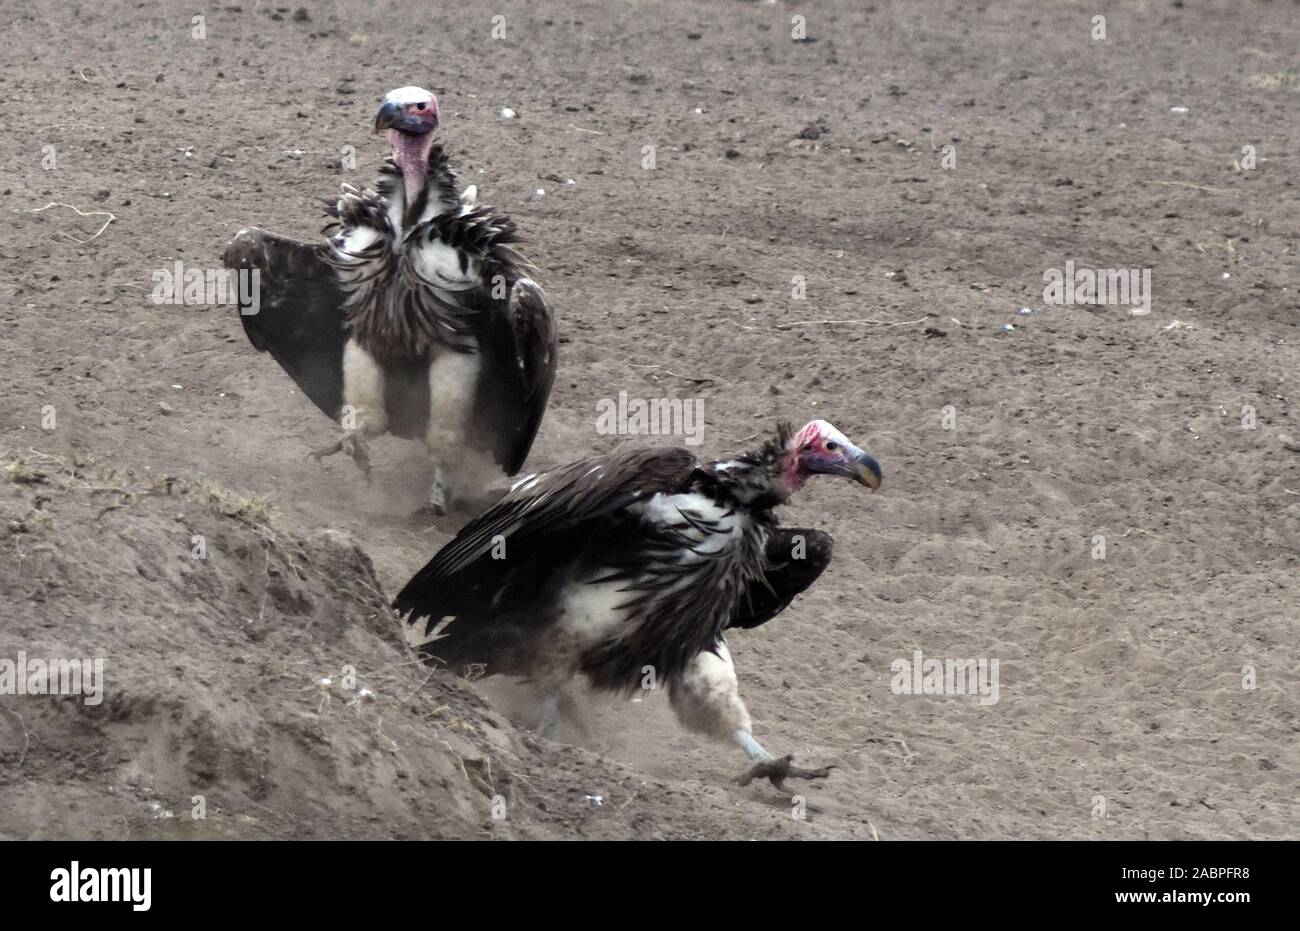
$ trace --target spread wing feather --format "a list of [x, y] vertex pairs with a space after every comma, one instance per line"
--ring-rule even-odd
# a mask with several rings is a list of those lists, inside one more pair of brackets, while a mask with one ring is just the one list
[[497, 378], [497, 384], [507, 392], [493, 431], [497, 446], [495, 457], [508, 475], [514, 475], [522, 468], [540, 426], [555, 377], [557, 362], [557, 336], [553, 318], [542, 291], [531, 279], [524, 278], [515, 282], [501, 324], [508, 334], [501, 347], [507, 357], [500, 360], [500, 367], [515, 371], [511, 379]]
[[251, 227], [240, 232], [224, 251], [222, 258], [226, 268], [258, 271], [258, 304], [240, 307], [242, 324], [251, 343], [260, 351], [269, 352], [310, 399], [333, 420], [338, 418], [343, 401], [343, 352], [346, 339], [345, 295], [341, 290], [325, 244], [307, 244]]
[[[500, 586], [507, 583], [512, 571], [525, 565], [543, 572], [548, 568], [537, 564], [537, 559], [550, 560], [554, 569], [574, 558], [571, 548], [594, 523], [658, 492], [673, 492], [686, 484], [696, 468], [696, 459], [686, 448], [641, 448], [581, 461], [522, 480], [497, 503], [466, 525], [425, 567], [412, 578], [394, 600], [394, 608], [412, 623], [428, 617], [427, 634], [438, 619], [451, 614], [483, 612], [502, 597]], [[493, 559], [493, 548], [499, 544], [505, 547], [504, 558]]]

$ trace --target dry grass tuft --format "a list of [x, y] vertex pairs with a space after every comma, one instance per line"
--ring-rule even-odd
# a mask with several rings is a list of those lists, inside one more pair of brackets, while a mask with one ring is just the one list
[[1295, 88], [1300, 81], [1296, 73], [1287, 71], [1269, 73], [1262, 73], [1249, 76], [1248, 82], [1251, 87], [1268, 91], [1276, 91]]
[[199, 477], [194, 484], [201, 499], [219, 513], [244, 520], [251, 523], [264, 524], [270, 521], [272, 506], [268, 498], [259, 495], [236, 492], [226, 488], [205, 477]]
[[12, 482], [19, 484], [37, 484], [44, 483], [48, 477], [46, 473], [37, 468], [24, 458], [18, 457], [6, 463], [3, 468], [6, 477]]

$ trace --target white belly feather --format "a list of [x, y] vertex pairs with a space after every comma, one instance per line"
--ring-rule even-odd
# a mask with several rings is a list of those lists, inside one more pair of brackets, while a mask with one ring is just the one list
[[576, 584], [569, 586], [561, 596], [559, 627], [580, 651], [619, 634], [625, 620], [623, 612], [617, 607], [629, 599], [625, 581]]

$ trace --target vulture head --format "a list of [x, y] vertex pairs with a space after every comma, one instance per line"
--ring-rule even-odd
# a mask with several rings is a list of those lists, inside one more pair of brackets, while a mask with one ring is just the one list
[[875, 459], [848, 440], [840, 431], [827, 421], [814, 420], [792, 435], [788, 428], [778, 432], [785, 441], [779, 454], [783, 484], [792, 492], [799, 489], [810, 476], [820, 474], [839, 476], [855, 481], [874, 492], [881, 484], [883, 471]]
[[405, 86], [389, 92], [376, 116], [374, 127], [376, 133], [387, 130], [394, 159], [402, 173], [408, 203], [414, 202], [425, 182], [434, 133], [439, 123], [438, 99], [429, 91], [415, 86]]

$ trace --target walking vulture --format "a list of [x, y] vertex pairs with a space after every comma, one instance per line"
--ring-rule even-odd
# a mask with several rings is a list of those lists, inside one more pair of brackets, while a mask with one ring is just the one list
[[501, 500], [466, 525], [398, 594], [393, 606], [411, 625], [426, 619], [423, 656], [458, 671], [526, 676], [543, 686], [543, 733], [553, 727], [560, 685], [579, 672], [599, 689], [628, 692], [644, 686], [648, 673], [667, 688], [676, 716], [689, 729], [738, 743], [755, 764], [741, 781], [763, 776], [779, 785], [786, 776], [824, 777], [829, 771], [792, 768], [792, 757], [774, 758], [754, 739], [724, 635], [731, 628], [754, 628], [776, 616], [817, 579], [831, 559], [832, 537], [820, 530], [779, 528], [773, 511], [815, 474], [842, 475], [875, 491], [883, 478], [878, 463], [827, 422], [818, 419], [794, 433], [786, 423], [756, 452], [702, 464], [685, 448], [635, 448], [525, 477]]
[[511, 218], [475, 204], [475, 187], [461, 191], [446, 154], [435, 140], [439, 110], [434, 94], [413, 86], [390, 91], [376, 117], [375, 131], [387, 130], [392, 151], [374, 191], [347, 186], [326, 211], [333, 219], [325, 242], [302, 243], [255, 228], [241, 230], [222, 255], [227, 268], [257, 271], [257, 302], [241, 306], [242, 325], [255, 348], [270, 353], [316, 405], [345, 429], [339, 442], [313, 453], [318, 458], [343, 450], [369, 475], [367, 438], [386, 433], [423, 440], [435, 465], [430, 505], [443, 511], [453, 491], [478, 491], [495, 469], [513, 476], [523, 465], [540, 424], [555, 374], [556, 336], [551, 313], [540, 288], [527, 276], [532, 267], [515, 248], [517, 230]]

